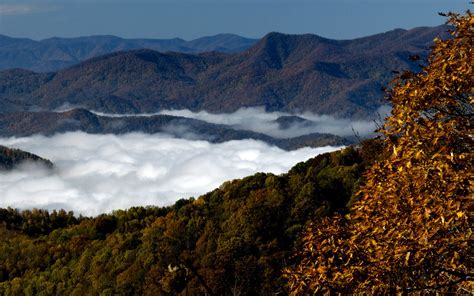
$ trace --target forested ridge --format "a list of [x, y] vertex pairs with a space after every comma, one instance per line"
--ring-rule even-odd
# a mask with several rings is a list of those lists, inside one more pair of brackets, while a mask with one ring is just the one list
[[291, 255], [300, 243], [299, 232], [311, 222], [334, 211], [344, 212], [365, 169], [379, 151], [379, 145], [372, 141], [363, 143], [363, 148], [350, 147], [340, 151], [321, 155], [295, 166], [286, 174], [279, 176], [261, 173], [242, 179], [224, 183], [219, 188], [196, 199], [182, 200], [167, 208], [133, 208], [95, 217], [75, 217], [72, 212], [56, 211], [50, 213], [44, 210], [19, 211], [12, 209], [0, 209], [0, 294], [13, 295], [78, 295], [93, 294], [110, 295], [115, 294], [128, 295], [137, 294], [160, 295], [239, 295], [287, 293], [285, 281], [282, 277], [282, 269], [291, 262]]
[[8, 170], [12, 169], [17, 166], [26, 162], [35, 163], [39, 163], [47, 167], [52, 167], [53, 165], [51, 161], [42, 158], [36, 155], [18, 149], [14, 149], [3, 146], [0, 145], [0, 170]]

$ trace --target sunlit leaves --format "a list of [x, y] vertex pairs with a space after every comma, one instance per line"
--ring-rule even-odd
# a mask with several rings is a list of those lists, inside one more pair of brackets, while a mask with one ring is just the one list
[[[350, 215], [326, 220], [307, 231], [301, 263], [294, 268], [286, 271], [292, 293], [296, 295], [316, 291], [336, 291], [346, 293], [382, 293], [411, 292], [474, 293], [474, 242], [472, 222], [474, 210], [472, 158], [473, 130], [473, 63], [473, 17], [469, 11], [463, 16], [449, 13], [449, 24], [453, 26], [452, 38], [444, 41], [436, 40], [427, 65], [420, 74], [404, 75], [396, 81], [389, 98], [393, 106], [392, 114], [380, 130], [384, 137], [386, 158], [372, 166], [366, 174], [367, 181], [360, 191], [360, 200], [354, 204]], [[338, 262], [336, 258], [346, 258], [346, 263]]]

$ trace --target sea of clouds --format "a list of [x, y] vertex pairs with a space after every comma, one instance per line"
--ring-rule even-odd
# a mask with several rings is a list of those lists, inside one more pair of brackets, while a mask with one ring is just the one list
[[[24, 209], [36, 208], [73, 210], [76, 214], [95, 215], [117, 209], [149, 205], [160, 206], [169, 205], [181, 198], [196, 197], [217, 187], [224, 181], [239, 178], [259, 172], [283, 173], [300, 161], [304, 161], [319, 154], [336, 150], [342, 147], [305, 148], [293, 151], [285, 151], [258, 141], [250, 140], [232, 141], [219, 144], [175, 138], [165, 134], [146, 135], [137, 133], [122, 135], [92, 135], [80, 132], [74, 132], [47, 137], [37, 135], [23, 138], [0, 138], [0, 145], [17, 148], [39, 155], [54, 162], [55, 167], [52, 171], [36, 165], [27, 164], [10, 172], [0, 172], [0, 207], [10, 207]], [[214, 121], [233, 120], [232, 116], [216, 118], [209, 115], [206, 121]]]

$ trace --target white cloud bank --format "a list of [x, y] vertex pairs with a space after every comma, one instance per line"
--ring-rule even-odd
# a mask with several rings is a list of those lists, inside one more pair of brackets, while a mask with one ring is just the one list
[[58, 209], [62, 208], [86, 215], [95, 215], [109, 211], [137, 206], [153, 205], [158, 206], [169, 205], [178, 199], [192, 196], [196, 197], [217, 187], [224, 181], [239, 178], [259, 172], [283, 173], [300, 161], [304, 161], [321, 153], [337, 150], [339, 147], [305, 148], [289, 152], [252, 140], [232, 141], [220, 144], [213, 144], [203, 141], [193, 141], [173, 138], [164, 134], [150, 135], [137, 134], [117, 135], [92, 135], [79, 132], [56, 135], [52, 137], [36, 136], [21, 138], [0, 139], [0, 144], [25, 150], [49, 159], [55, 163], [55, 168], [52, 172], [43, 168], [28, 166], [6, 173], [0, 173], [0, 207], [11, 207], [23, 209], [34, 208]]

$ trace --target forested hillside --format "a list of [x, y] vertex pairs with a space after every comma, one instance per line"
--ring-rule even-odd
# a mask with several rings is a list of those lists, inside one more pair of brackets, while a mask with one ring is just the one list
[[224, 183], [217, 189], [196, 199], [182, 200], [167, 208], [134, 208], [92, 218], [76, 217], [63, 211], [50, 213], [38, 210], [20, 212], [12, 209], [0, 209], [0, 294], [13, 295], [25, 294], [34, 295], [64, 294], [71, 295], [97, 294], [194, 295], [202, 294], [213, 295], [267, 295], [287, 292], [281, 270], [290, 263], [293, 250], [300, 245], [299, 233], [309, 223], [335, 211], [344, 212], [360, 181], [362, 173], [380, 151], [376, 142], [365, 142], [362, 148], [350, 147], [341, 151], [321, 155], [295, 166], [286, 174], [279, 176], [261, 173], [242, 179]]

